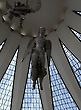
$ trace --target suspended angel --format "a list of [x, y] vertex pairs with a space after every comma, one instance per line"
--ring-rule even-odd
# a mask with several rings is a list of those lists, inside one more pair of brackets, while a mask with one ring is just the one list
[[25, 15], [30, 14], [28, 13], [33, 13], [37, 11], [41, 8], [41, 1], [39, 0], [26, 0], [26, 3], [22, 3], [19, 1], [20, 2], [16, 2], [15, 1], [14, 6], [12, 6], [7, 2], [9, 1], [6, 1], [6, 5], [7, 11], [3, 16], [3, 20], [6, 21], [5, 16], [6, 15], [8, 14], [9, 19], [12, 20], [14, 16], [15, 17], [19, 17], [20, 19], [20, 23], [24, 23], [23, 22]]
[[45, 34], [45, 30], [46, 32], [45, 28], [41, 27], [40, 28], [38, 34], [38, 36], [37, 37], [30, 40], [29, 42], [26, 50], [22, 60], [23, 61], [27, 55], [27, 54], [31, 54], [31, 59], [32, 71], [31, 75], [33, 83], [33, 89], [35, 89], [36, 82], [38, 79], [39, 77], [40, 87], [42, 91], [43, 89], [42, 82], [44, 77], [46, 76], [47, 72], [45, 66], [45, 60], [46, 58], [44, 57], [47, 57], [48, 67], [50, 65], [50, 61], [51, 51], [51, 41], [46, 39]]

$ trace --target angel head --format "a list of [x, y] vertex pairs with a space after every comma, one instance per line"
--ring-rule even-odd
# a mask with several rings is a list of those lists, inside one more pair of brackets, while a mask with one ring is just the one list
[[38, 33], [38, 35], [45, 35], [46, 30], [45, 27], [40, 27]]

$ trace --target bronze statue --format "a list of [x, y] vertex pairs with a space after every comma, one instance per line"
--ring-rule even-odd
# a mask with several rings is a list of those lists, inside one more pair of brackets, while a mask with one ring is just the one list
[[[31, 78], [32, 76], [33, 85], [33, 89], [35, 89], [35, 86], [36, 82], [38, 79], [39, 77], [40, 85], [41, 90], [43, 90], [42, 83], [44, 77], [46, 76], [47, 72], [45, 66], [45, 55], [46, 53], [48, 63], [48, 67], [50, 65], [50, 61], [51, 51], [51, 41], [46, 39], [45, 30], [46, 32], [45, 28], [41, 27], [40, 28], [38, 34], [38, 36], [37, 37], [30, 40], [28, 44], [28, 47], [27, 48], [29, 49], [28, 53], [31, 53], [31, 59], [32, 71]], [[23, 61], [24, 59], [26, 56], [26, 54], [23, 58]]]

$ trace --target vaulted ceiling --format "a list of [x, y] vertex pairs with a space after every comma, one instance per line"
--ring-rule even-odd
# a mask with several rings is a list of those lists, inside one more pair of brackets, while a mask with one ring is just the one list
[[[23, 96], [25, 85], [27, 77], [27, 73], [29, 65], [30, 57], [30, 55], [29, 54], [23, 62], [21, 61], [25, 52], [27, 48], [26, 48], [28, 43], [31, 38], [31, 36], [36, 37], [38, 32], [39, 27], [45, 27], [46, 29], [46, 34], [48, 34], [47, 39], [51, 39], [50, 40], [52, 44], [52, 53], [51, 55], [58, 70], [63, 80], [66, 85], [72, 96], [79, 108], [80, 110], [81, 108], [81, 88], [79, 84], [79, 79], [77, 82], [77, 79], [74, 74], [75, 74], [75, 72], [72, 68], [69, 62], [66, 57], [67, 56], [63, 50], [66, 45], [67, 49], [65, 49], [65, 52], [68, 48], [72, 54], [78, 59], [79, 63], [80, 66], [81, 64], [81, 39], [80, 35], [81, 31], [81, 13], [78, 11], [81, 11], [81, 0], [41, 0], [41, 7], [37, 12], [26, 15], [23, 24], [23, 30], [26, 34], [27, 35], [23, 36], [17, 31], [11, 31], [10, 27], [14, 25], [16, 26], [19, 24], [19, 20], [16, 16], [13, 20], [13, 21], [8, 24], [9, 23], [2, 22], [2, 16], [5, 14], [0, 11], [0, 45], [3, 41], [7, 40], [6, 41], [0, 53], [0, 79], [1, 81], [9, 64], [14, 54], [19, 47], [19, 50], [17, 62], [15, 79], [14, 84], [13, 94], [12, 103], [11, 105], [12, 109], [10, 110], [20, 110]], [[46, 76], [46, 77], [43, 83], [44, 89], [43, 91], [40, 91], [42, 99], [43, 99], [44, 110], [53, 110], [51, 95], [50, 85], [49, 80], [49, 76]], [[8, 1], [12, 6], [16, 0], [8, 0]], [[23, 3], [24, 3], [27, 1], [23, 0], [19, 0]], [[3, 1], [7, 1], [5, 0], [0, 0], [0, 2]], [[1, 6], [0, 4], [0, 8], [2, 9]], [[80, 71], [79, 76], [81, 73]], [[6, 12], [6, 11], [7, 10], [3, 11]], [[5, 9], [4, 7], [3, 10]]]

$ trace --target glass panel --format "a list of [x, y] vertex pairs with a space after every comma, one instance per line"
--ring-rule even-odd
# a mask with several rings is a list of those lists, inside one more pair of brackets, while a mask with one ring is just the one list
[[81, 16], [81, 11], [77, 11], [73, 10], [73, 12]]
[[71, 96], [64, 83], [60, 75], [57, 70], [55, 65], [54, 64], [53, 60], [51, 58], [50, 65], [50, 77], [51, 83], [52, 95], [54, 107], [54, 110], [79, 110], [77, 106], [73, 100]]
[[80, 41], [81, 39], [81, 33], [78, 32], [71, 28], [70, 29], [75, 35]]
[[36, 84], [36, 89], [34, 90], [32, 90], [32, 86], [31, 73], [31, 64], [30, 66], [28, 75], [27, 84], [26, 82], [26, 87], [24, 97], [22, 106], [22, 110], [43, 110], [42, 107], [40, 96], [38, 84]]
[[76, 78], [80, 85], [81, 87], [81, 69], [79, 69], [81, 66], [81, 62], [69, 51], [63, 43], [62, 44], [63, 48], [67, 58], [74, 72], [73, 72]]
[[0, 50], [1, 50], [4, 44], [4, 41], [0, 46]]
[[77, 11], [77, 13], [81, 15], [81, 11]]
[[17, 57], [18, 50], [17, 50], [8, 68], [5, 74], [4, 75], [4, 76], [1, 81], [0, 84], [0, 110], [10, 110], [11, 101], [12, 95], [13, 84], [15, 69], [16, 65]]
[[0, 45], [0, 51], [1, 51], [6, 41], [6, 38]]

